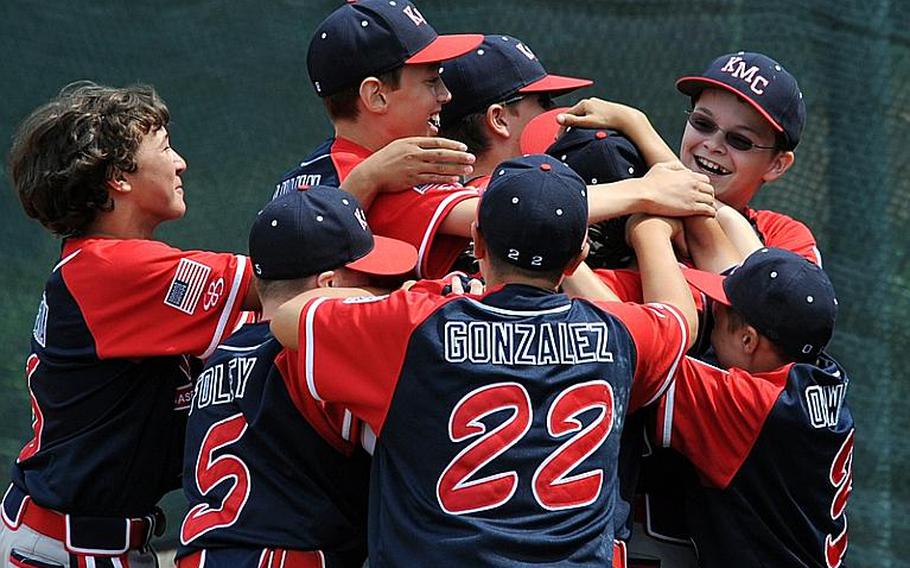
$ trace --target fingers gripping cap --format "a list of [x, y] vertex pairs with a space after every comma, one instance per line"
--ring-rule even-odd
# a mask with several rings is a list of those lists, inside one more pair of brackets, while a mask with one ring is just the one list
[[451, 124], [470, 114], [486, 109], [489, 105], [501, 102], [519, 93], [548, 93], [559, 95], [593, 84], [592, 80], [549, 74], [529, 47], [517, 38], [500, 34], [484, 36], [483, 41], [477, 48], [457, 58], [443, 63], [440, 69], [443, 79], [452, 96], [452, 100], [443, 107], [441, 118], [443, 126]]
[[582, 179], [566, 165], [547, 155], [530, 155], [501, 163], [495, 168], [489, 185], [482, 196], [478, 212], [478, 227], [490, 251], [499, 259], [527, 270], [538, 271], [561, 270], [582, 250], [586, 232], [588, 211], [587, 189]]
[[340, 6], [318, 26], [310, 42], [307, 57], [307, 66], [310, 79], [318, 95], [324, 97], [332, 95], [357, 84], [367, 77], [387, 72], [406, 64], [433, 63], [459, 56], [476, 47], [483, 38], [480, 34], [453, 35], [439, 36], [416, 7], [406, 0], [361, 0]]
[[681, 77], [675, 84], [679, 91], [690, 96], [698, 96], [705, 88], [718, 88], [734, 93], [742, 98], [769, 122], [774, 130], [784, 135], [788, 150], [794, 149], [799, 142], [806, 120], [806, 105], [795, 77], [776, 61], [762, 54], [742, 51], [736, 53], [724, 55], [714, 60], [702, 74]]
[[255, 274], [261, 279], [270, 280], [295, 279], [346, 266], [352, 269], [376, 275], [398, 275], [410, 272], [416, 264], [417, 252], [410, 244], [382, 237], [374, 237], [366, 221], [366, 214], [353, 196], [339, 189], [325, 186], [314, 186], [304, 191], [293, 192], [272, 201], [261, 211], [252, 226], [249, 238], [249, 248]]
[[818, 356], [832, 338], [837, 312], [837, 302], [832, 284], [823, 270], [815, 264], [792, 252], [774, 248], [763, 248], [751, 255], [727, 277], [691, 270], [685, 271], [687, 280], [712, 298], [730, 306], [742, 315], [746, 321], [797, 361], [812, 361]]

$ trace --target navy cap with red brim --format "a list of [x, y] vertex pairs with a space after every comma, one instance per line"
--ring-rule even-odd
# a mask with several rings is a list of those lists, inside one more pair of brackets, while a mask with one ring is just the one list
[[691, 268], [683, 268], [682, 271], [686, 279], [691, 285], [700, 290], [713, 299], [727, 306], [731, 306], [731, 302], [728, 298], [724, 288], [725, 276], [712, 273]]
[[346, 268], [360, 272], [380, 276], [394, 276], [406, 274], [412, 271], [416, 266], [418, 255], [416, 248], [412, 245], [406, 242], [391, 238], [373, 235], [374, 245], [373, 249], [362, 257], [346, 264]]
[[718, 80], [701, 76], [686, 76], [679, 78], [676, 82], [676, 88], [682, 93], [690, 96], [698, 96], [705, 88], [717, 88], [725, 90], [735, 95], [744, 100], [769, 122], [773, 128], [779, 132], [784, 132], [783, 126], [776, 120], [756, 101], [746, 93], [730, 85]]
[[483, 34], [452, 34], [437, 36], [433, 41], [413, 55], [405, 60], [405, 64], [423, 64], [439, 62], [455, 58], [465, 54], [480, 45], [484, 38]]
[[551, 93], [555, 96], [562, 93], [593, 85], [593, 80], [551, 74], [547, 74], [542, 78], [519, 89], [518, 93]]

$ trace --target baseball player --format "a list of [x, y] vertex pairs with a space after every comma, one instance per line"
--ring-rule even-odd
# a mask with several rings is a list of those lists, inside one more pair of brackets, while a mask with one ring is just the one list
[[[680, 146], [680, 159], [685, 166], [708, 176], [717, 198], [748, 218], [765, 245], [793, 251], [820, 265], [822, 260], [814, 236], [803, 223], [777, 212], [750, 208], [749, 203], [764, 184], [775, 181], [787, 172], [795, 161], [794, 151], [800, 140], [806, 119], [806, 106], [795, 78], [776, 61], [761, 53], [739, 52], [717, 57], [703, 73], [681, 77], [676, 83], [677, 89], [690, 97], [692, 105]], [[614, 105], [589, 98], [559, 118], [563, 124], [573, 126], [612, 127], [622, 131], [640, 145], [659, 146], [659, 137], [641, 113], [633, 113], [631, 120]], [[743, 258], [753, 251], [741, 250]], [[671, 151], [667, 149], [666, 159], [670, 159]]]
[[699, 477], [690, 479], [686, 493], [686, 524], [702, 567], [761, 566], [837, 568], [842, 565], [847, 547], [846, 505], [852, 488], [853, 419], [845, 400], [849, 379], [845, 370], [824, 350], [833, 333], [837, 306], [832, 286], [822, 269], [797, 254], [780, 249], [764, 248], [752, 254], [726, 278], [707, 272], [689, 271], [687, 279], [715, 300], [715, 323], [711, 336], [717, 366], [687, 356], [676, 373], [676, 380], [658, 404], [655, 433], [658, 444], [678, 450], [694, 465]]
[[23, 447], [11, 470], [12, 483], [3, 495], [0, 559], [14, 566], [157, 566], [148, 540], [164, 531], [163, 515], [156, 505], [164, 493], [179, 487], [186, 419], [192, 388], [192, 358], [208, 356], [233, 328], [241, 309], [259, 309], [246, 256], [175, 249], [153, 238], [159, 224], [182, 217], [186, 209], [181, 176], [187, 164], [171, 145], [168, 135], [169, 110], [150, 86], [114, 88], [87, 83], [64, 89], [55, 99], [34, 111], [17, 129], [9, 159], [11, 179], [26, 213], [63, 239], [60, 258], [45, 285], [36, 317], [26, 371], [33, 414], [33, 438]]
[[[308, 74], [316, 92], [323, 100], [335, 130], [334, 136], [318, 147], [294, 169], [284, 175], [275, 192], [275, 197], [314, 184], [337, 186], [348, 178], [352, 171], [374, 153], [405, 137], [438, 135], [440, 110], [451, 97], [439, 75], [439, 62], [474, 49], [483, 38], [479, 35], [438, 36], [416, 6], [407, 1], [361, 0], [340, 6], [318, 26], [310, 42], [307, 59]], [[448, 272], [454, 260], [467, 243], [467, 226], [460, 234], [446, 225], [447, 214], [463, 201], [477, 196], [476, 190], [441, 182], [451, 182], [472, 171], [473, 156], [462, 151], [465, 145], [450, 141], [424, 140], [411, 150], [426, 164], [433, 160], [439, 163], [436, 170], [446, 175], [424, 177], [421, 184], [399, 193], [380, 193], [374, 199], [361, 199], [368, 210], [369, 221], [375, 233], [411, 242], [421, 255], [416, 272], [422, 276], [440, 277]]]
[[316, 185], [305, 192], [292, 192], [269, 203], [258, 216], [250, 232], [250, 254], [263, 307], [261, 322], [244, 326], [216, 349], [197, 382], [188, 419], [183, 488], [190, 507], [180, 531], [179, 567], [283, 567], [287, 568], [360, 567], [366, 557], [366, 524], [369, 459], [357, 446], [359, 425], [345, 409], [332, 404], [324, 405], [303, 394], [295, 356], [270, 335], [268, 320], [282, 303], [309, 289], [370, 286], [372, 277], [389, 278], [410, 272], [416, 263], [417, 251], [408, 243], [372, 236], [359, 203], [349, 194], [337, 188]]
[[[696, 323], [691, 295], [672, 255], [640, 254], [649, 306], [573, 301], [555, 291], [565, 274], [570, 274], [586, 255], [587, 200], [585, 183], [565, 165], [549, 156], [530, 156], [501, 164], [481, 200], [473, 232], [482, 272], [490, 292], [482, 296], [441, 296], [420, 291], [421, 284], [383, 298], [326, 299], [316, 290], [283, 305], [272, 322], [273, 333], [289, 348], [298, 349], [301, 384], [315, 399], [347, 406], [376, 433], [378, 440], [373, 460], [369, 526], [370, 566], [507, 566], [541, 564], [603, 567], [610, 564], [614, 470], [624, 412], [657, 398], [687, 348]], [[633, 238], [656, 243], [669, 226], [660, 218], [639, 224]], [[340, 328], [338, 321], [358, 321], [356, 327]]]

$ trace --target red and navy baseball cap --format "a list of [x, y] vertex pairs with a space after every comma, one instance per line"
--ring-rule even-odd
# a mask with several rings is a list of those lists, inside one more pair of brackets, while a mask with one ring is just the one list
[[481, 34], [439, 35], [414, 5], [406, 0], [361, 0], [351, 1], [332, 12], [317, 28], [310, 42], [307, 57], [309, 77], [318, 95], [326, 97], [358, 84], [367, 77], [382, 74], [407, 64], [435, 63], [461, 55], [475, 48], [482, 40]]
[[[522, 152], [543, 152], [558, 159], [569, 166], [589, 185], [611, 183], [630, 178], [643, 176], [648, 169], [638, 149], [628, 138], [613, 130], [568, 127], [562, 135], [552, 142], [560, 127], [555, 117], [567, 109], [555, 109], [531, 119], [521, 136]], [[626, 243], [625, 228], [629, 216], [622, 216], [595, 223], [588, 228], [588, 239], [590, 250], [586, 261], [591, 268], [626, 268], [634, 256], [634, 250]], [[543, 151], [539, 148], [551, 141]]]
[[494, 170], [491, 182], [483, 194], [478, 209], [478, 229], [483, 236], [488, 248], [498, 259], [531, 271], [545, 271], [562, 269], [582, 250], [585, 240], [588, 214], [587, 189], [582, 179], [566, 165], [552, 157], [544, 155], [530, 155], [500, 163]]
[[760, 333], [770, 339], [796, 361], [814, 361], [832, 338], [837, 312], [837, 302], [832, 284], [826, 274], [819, 266], [792, 252], [775, 248], [762, 248], [752, 254], [726, 277], [692, 269], [683, 270], [688, 281], [714, 299], [733, 308]]
[[348, 193], [337, 188], [325, 186], [313, 186], [304, 191], [295, 191], [271, 201], [258, 215], [250, 231], [249, 248], [255, 274], [263, 280], [280, 280], [300, 278], [343, 267], [361, 272], [382, 276], [403, 275], [413, 270], [417, 260], [417, 251], [412, 245], [398, 240], [373, 235], [367, 223], [365, 213], [356, 199]]
[[683, 76], [677, 80], [676, 87], [681, 92], [695, 99], [705, 88], [717, 88], [729, 91], [741, 97], [769, 122], [775, 131], [782, 134], [786, 142], [784, 149], [791, 150], [798, 145], [806, 120], [806, 106], [796, 79], [778, 62], [760, 53], [740, 51], [736, 53], [724, 55], [714, 60], [702, 74]]
[[441, 117], [443, 127], [473, 113], [484, 110], [491, 104], [500, 103], [519, 94], [546, 93], [556, 96], [584, 87], [592, 85], [593, 80], [549, 74], [528, 46], [514, 37], [504, 35], [486, 35], [478, 47], [462, 56], [443, 63], [441, 69], [443, 80], [452, 95], [452, 100], [443, 107]]

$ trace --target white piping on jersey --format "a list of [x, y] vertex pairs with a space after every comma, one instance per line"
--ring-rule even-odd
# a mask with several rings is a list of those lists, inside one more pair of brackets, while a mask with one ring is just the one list
[[662, 447], [667, 448], [671, 446], [672, 426], [674, 411], [675, 394], [677, 383], [674, 381], [669, 387], [666, 392], [665, 399], [665, 407], [663, 421], [664, 421], [661, 442]]
[[434, 233], [441, 216], [448, 206], [452, 201], [464, 197], [479, 197], [476, 190], [470, 191], [458, 191], [445, 198], [436, 209], [425, 232], [418, 250], [418, 260], [416, 270], [418, 279], [426, 277], [423, 270], [424, 259], [428, 248], [430, 238]]
[[313, 301], [306, 313], [305, 318], [305, 331], [306, 335], [305, 348], [305, 376], [308, 389], [313, 397], [320, 401], [324, 401], [317, 392], [313, 372], [314, 360], [313, 347], [314, 349], [313, 332], [313, 323], [315, 316], [316, 309], [324, 302], [330, 298], [326, 297], [320, 297]]
[[545, 310], [532, 310], [524, 311], [499, 308], [485, 304], [471, 298], [467, 298], [467, 300], [482, 310], [501, 315], [520, 316], [533, 316], [560, 313], [565, 312], [571, 309], [572, 303], [562, 305], [557, 307]]
[[234, 305], [238, 291], [242, 282], [248, 257], [241, 255], [236, 255], [237, 261], [234, 277], [230, 292], [221, 313], [215, 332], [209, 345], [204, 352], [201, 357], [206, 359], [212, 353], [222, 340], [222, 335], [226, 326]]
[[675, 376], [679, 364], [684, 356], [687, 347], [689, 332], [688, 327], [682, 316], [678, 313], [675, 308], [669, 305], [658, 303], [650, 303], [645, 305], [662, 308], [671, 313], [681, 328], [682, 336], [678, 352], [666, 378], [661, 386], [652, 398], [646, 402], [643, 406], [647, 406], [651, 404], [663, 394], [671, 383]]
[[246, 352], [253, 351], [259, 348], [264, 345], [269, 341], [265, 341], [261, 343], [253, 346], [237, 347], [225, 345], [219, 345], [216, 350], [220, 350], [232, 352], [239, 352], [241, 353]]
[[372, 456], [374, 453], [376, 442], [376, 435], [368, 423], [362, 423], [361, 436], [361, 445], [368, 454]]
[[650, 537], [659, 541], [662, 541], [684, 545], [690, 547], [695, 548], [694, 540], [688, 539], [680, 539], [667, 535], [662, 534], [658, 532], [652, 527], [651, 522], [652, 517], [650, 507], [650, 500], [649, 495], [645, 492], [645, 533]]
[[817, 246], [813, 245], [812, 249], [814, 254], [816, 258], [816, 263], [821, 269], [823, 266], [821, 253]]
[[305, 167], [310, 165], [325, 158], [330, 156], [332, 154], [328, 153], [316, 157], [310, 160], [301, 162], [300, 163], [298, 167]]
[[352, 421], [353, 417], [351, 411], [345, 408], [342, 430], [341, 434], [343, 438], [347, 441], [351, 441], [351, 433]]
[[53, 268], [52, 272], [56, 272], [60, 268], [71, 260], [80, 253], [82, 249], [80, 248], [58, 262], [58, 264]]

